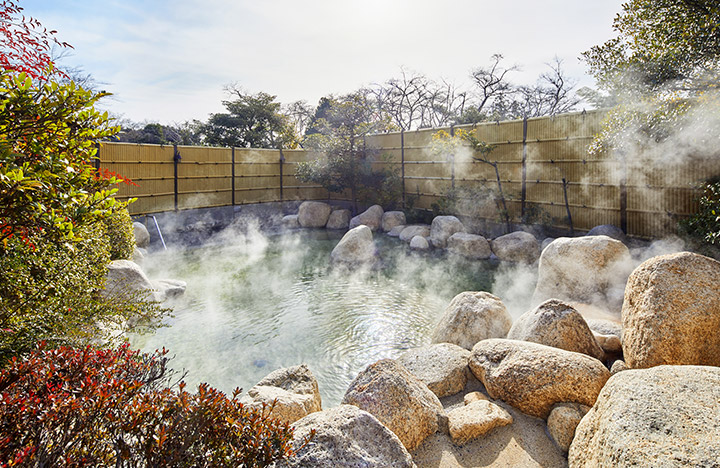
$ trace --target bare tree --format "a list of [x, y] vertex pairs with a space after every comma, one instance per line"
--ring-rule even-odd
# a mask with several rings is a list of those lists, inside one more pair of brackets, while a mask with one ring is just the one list
[[298, 137], [302, 137], [305, 133], [312, 120], [314, 113], [314, 108], [308, 104], [306, 100], [298, 100], [281, 107], [281, 111], [288, 119]]
[[500, 54], [494, 54], [491, 58], [491, 63], [489, 67], [479, 67], [472, 71], [471, 76], [474, 82], [479, 89], [479, 100], [475, 105], [479, 113], [492, 105], [495, 100], [502, 99], [507, 95], [512, 93], [514, 89], [513, 85], [507, 80], [508, 73], [519, 70], [518, 66], [514, 65], [506, 68], [501, 63], [504, 57]]

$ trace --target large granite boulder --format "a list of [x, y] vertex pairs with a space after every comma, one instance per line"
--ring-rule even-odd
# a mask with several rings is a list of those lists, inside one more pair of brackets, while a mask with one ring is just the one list
[[467, 383], [469, 351], [451, 343], [440, 343], [409, 350], [400, 355], [397, 360], [402, 366], [428, 386], [428, 388], [440, 398], [458, 393], [463, 390]]
[[540, 245], [536, 238], [530, 233], [522, 231], [517, 231], [498, 237], [491, 242], [491, 247], [494, 254], [502, 261], [507, 261], [519, 263], [533, 264], [538, 258], [540, 254]]
[[362, 213], [352, 218], [349, 223], [349, 228], [352, 229], [361, 225], [367, 225], [373, 232], [378, 230], [381, 226], [382, 218], [384, 211], [380, 205], [373, 205]]
[[577, 426], [585, 415], [590, 410], [589, 406], [573, 403], [560, 403], [553, 406], [547, 421], [548, 432], [559, 447], [566, 453], [567, 453], [574, 437]]
[[439, 424], [439, 416], [443, 411], [443, 407], [436, 395], [423, 383], [409, 372], [395, 360], [383, 359], [369, 366], [354, 379], [342, 400], [342, 404], [352, 404], [374, 415], [380, 422], [397, 435], [407, 450], [414, 450], [424, 439], [438, 430]]
[[333, 210], [330, 214], [326, 226], [327, 229], [336, 230], [342, 230], [348, 228], [351, 217], [350, 210], [346, 209], [339, 209], [337, 210]]
[[108, 269], [105, 287], [101, 292], [101, 295], [106, 298], [113, 298], [115, 297], [127, 300], [139, 299], [143, 298], [154, 301], [162, 301], [166, 298], [161, 292], [157, 291], [140, 266], [134, 262], [129, 260], [114, 260], [108, 265]]
[[622, 296], [631, 264], [629, 249], [621, 242], [606, 236], [592, 236], [576, 238], [558, 238], [543, 250], [539, 263], [538, 280], [533, 296], [533, 303], [537, 304], [552, 298], [595, 305], [617, 311], [621, 308]]
[[720, 262], [694, 253], [684, 252], [651, 258], [640, 265], [631, 275], [627, 284], [622, 312], [623, 332], [623, 349], [626, 364], [631, 368], [644, 368], [665, 364], [684, 365], [705, 365], [720, 366]]
[[167, 279], [162, 279], [158, 280], [151, 280], [152, 287], [162, 298], [175, 298], [181, 296], [185, 293], [187, 287], [187, 283], [181, 280]]
[[584, 354], [577, 353], [530, 342], [502, 339], [488, 339], [475, 344], [470, 357], [469, 366], [473, 373], [483, 384], [491, 397], [502, 400], [531, 416], [547, 418], [553, 405], [562, 402], [573, 402], [592, 406], [606, 381], [610, 377], [610, 373], [601, 362]]
[[498, 405], [486, 400], [476, 400], [464, 406], [456, 408], [448, 412], [448, 425], [450, 436], [455, 444], [461, 446], [487, 433], [491, 430], [497, 427], [501, 427], [512, 423], [514, 418], [504, 409]]
[[148, 231], [146, 227], [141, 223], [137, 222], [133, 222], [133, 226], [135, 241], [136, 246], [142, 248], [148, 248], [150, 241], [150, 236]]
[[321, 411], [321, 397], [319, 393], [317, 381], [312, 373], [306, 365], [302, 365], [279, 369], [274, 371], [269, 374], [248, 391], [241, 401], [247, 408], [262, 409], [264, 405], [272, 407], [271, 416], [285, 422], [292, 423], [311, 413]]
[[430, 227], [427, 225], [408, 225], [401, 231], [398, 238], [404, 242], [411, 242], [412, 238], [416, 236], [429, 237], [430, 233]]
[[445, 248], [447, 245], [447, 239], [456, 232], [464, 232], [466, 231], [465, 227], [457, 217], [453, 216], [436, 216], [431, 223], [430, 236], [430, 243], [436, 248]]
[[400, 211], [387, 211], [382, 216], [381, 223], [381, 227], [383, 232], [389, 232], [394, 228], [406, 224], [406, 217], [404, 212]]
[[325, 227], [332, 210], [331, 206], [324, 202], [312, 201], [305, 201], [300, 204], [298, 211], [298, 221], [301, 227], [308, 228], [316, 228]]
[[508, 339], [527, 341], [533, 342], [566, 350], [586, 354], [600, 360], [604, 359], [604, 353], [582, 315], [569, 304], [555, 299], [550, 299], [519, 317], [513, 324], [507, 335]]
[[680, 467], [692, 466], [703, 467], [718, 466], [720, 461], [720, 368], [707, 366], [668, 366], [664, 365], [648, 369], [629, 370], [613, 375], [601, 392], [595, 404], [578, 425], [569, 452], [569, 466], [574, 467]]
[[[335, 408], [311, 414], [293, 424], [294, 430], [293, 445], [297, 455], [280, 463], [278, 467], [298, 468], [303, 467], [385, 467], [414, 468], [415, 466], [409, 453], [395, 434], [382, 424], [375, 416], [352, 405], [341, 405]], [[312, 431], [316, 432], [310, 444], [303, 444], [310, 435]]]
[[505, 338], [512, 325], [512, 319], [506, 307], [498, 297], [486, 292], [463, 292], [453, 298], [433, 332], [431, 339], [432, 343], [452, 343], [469, 350], [479, 341], [489, 338]]
[[456, 232], [447, 239], [447, 248], [449, 252], [463, 256], [472, 259], [486, 259], [490, 257], [492, 253], [489, 243], [483, 236], [461, 232]]
[[365, 225], [361, 225], [352, 229], [345, 234], [331, 252], [331, 260], [336, 263], [355, 264], [371, 263], [375, 261], [376, 257], [376, 252], [371, 229]]

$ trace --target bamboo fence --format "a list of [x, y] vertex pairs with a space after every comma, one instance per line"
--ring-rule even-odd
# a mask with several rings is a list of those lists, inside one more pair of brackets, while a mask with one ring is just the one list
[[[516, 223], [524, 218], [562, 228], [572, 227], [581, 231], [603, 224], [615, 224], [634, 237], [655, 238], [674, 232], [678, 219], [690, 215], [697, 209], [694, 188], [699, 182], [720, 174], [720, 157], [659, 165], [626, 161], [608, 154], [589, 155], [587, 149], [599, 129], [604, 112], [593, 111], [547, 117], [444, 128], [451, 135], [461, 128], [493, 146], [486, 163], [474, 159], [466, 152], [439, 157], [428, 150], [437, 128], [367, 136], [365, 143], [385, 156], [373, 166], [391, 168], [401, 174], [404, 188], [403, 202], [416, 208], [429, 209], [454, 189], [462, 200], [464, 214], [499, 222], [496, 173], [492, 163], [496, 164], [510, 218]], [[174, 146], [116, 143], [103, 143], [99, 151], [100, 166], [132, 179], [137, 186], [123, 185], [117, 196], [121, 198], [138, 198], [129, 208], [133, 215], [198, 208], [299, 200], [347, 200], [347, 194], [331, 194], [319, 186], [299, 182], [295, 177], [297, 163], [311, 159], [311, 155], [302, 150], [286, 150]]]

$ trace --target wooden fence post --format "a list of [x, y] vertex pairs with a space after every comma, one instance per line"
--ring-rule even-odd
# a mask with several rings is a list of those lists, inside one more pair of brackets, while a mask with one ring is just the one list
[[174, 167], [174, 210], [177, 211], [178, 209], [178, 166], [181, 160], [181, 156], [177, 148], [177, 144], [173, 144], [174, 153], [173, 157]]
[[101, 162], [100, 157], [100, 143], [98, 142], [95, 144], [96, 150], [95, 156], [93, 161], [96, 171], [99, 171], [100, 169]]
[[234, 145], [231, 149], [231, 200], [232, 206], [236, 206], [236, 201], [235, 194], [236, 190], [235, 173], [235, 149]]
[[[455, 187], [455, 155], [454, 153], [450, 155], [451, 171], [451, 188], [454, 189]], [[450, 125], [450, 133], [451, 137], [454, 137], [455, 133], [454, 129], [454, 125]]]
[[284, 202], [283, 183], [283, 178], [284, 174], [283, 174], [285, 158], [283, 153], [282, 148], [279, 148], [279, 178], [280, 198], [280, 202]]
[[621, 169], [620, 192], [620, 227], [624, 234], [628, 234], [627, 221], [627, 181], [628, 171], [626, 155], [623, 151], [620, 156], [621, 158]]
[[401, 171], [402, 193], [402, 206], [404, 211], [406, 205], [406, 197], [405, 174], [405, 159], [404, 136], [404, 129], [401, 129], [400, 135], [401, 165]]
[[526, 184], [527, 168], [526, 164], [527, 156], [527, 139], [528, 121], [527, 116], [523, 116], [523, 129], [522, 152], [522, 161], [521, 192], [521, 219], [524, 219], [526, 211], [526, 193], [527, 189]]

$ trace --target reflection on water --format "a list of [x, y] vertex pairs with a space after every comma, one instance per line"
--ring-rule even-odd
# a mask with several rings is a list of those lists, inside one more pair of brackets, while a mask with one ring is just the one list
[[188, 370], [187, 382], [192, 386], [204, 381], [228, 393], [237, 386], [247, 390], [273, 369], [307, 363], [318, 380], [324, 408], [338, 404], [351, 380], [367, 365], [384, 357], [395, 357], [406, 349], [429, 343], [432, 328], [453, 296], [465, 290], [490, 290], [493, 267], [485, 262], [472, 262], [440, 256], [410, 254], [405, 243], [380, 235], [375, 235], [382, 260], [380, 268], [349, 271], [332, 268], [329, 264], [329, 253], [337, 242], [322, 231], [311, 231], [267, 238], [258, 233], [223, 238], [222, 244], [176, 252], [163, 252], [151, 255], [145, 266], [151, 278], [167, 277], [185, 280], [189, 284], [185, 296], [174, 303], [174, 317], [152, 335], [131, 337], [132, 344], [149, 352], [164, 347], [176, 356], [172, 367]]

